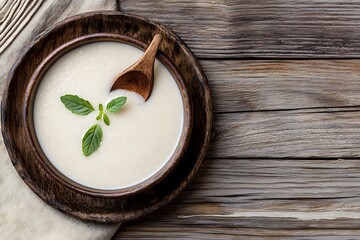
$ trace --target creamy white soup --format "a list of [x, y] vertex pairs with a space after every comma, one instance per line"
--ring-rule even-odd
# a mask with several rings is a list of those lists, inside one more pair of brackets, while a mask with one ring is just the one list
[[[156, 60], [154, 75], [154, 88], [151, 96], [145, 103], [142, 97], [135, 93], [122, 90], [118, 90], [110, 93], [109, 91], [116, 76], [142, 56], [143, 51], [126, 44], [113, 42], [96, 42], [79, 47], [69, 52], [60, 58], [52, 65], [43, 78], [36, 94], [33, 112], [36, 135], [42, 149], [49, 160], [61, 173], [76, 182], [89, 187], [100, 189], [119, 189], [131, 186], [146, 180], [160, 170], [171, 157], [179, 142], [182, 131], [184, 119], [184, 110], [180, 91], [172, 75], [162, 63]], [[87, 130], [96, 123], [100, 124], [103, 132], [103, 139], [97, 151], [86, 157], [82, 151], [82, 138]], [[71, 113], [59, 99], [66, 94], [73, 94], [89, 101], [96, 109], [88, 115], [82, 116]], [[127, 102], [118, 113], [106, 113], [110, 120], [110, 126], [106, 126], [103, 121], [96, 120], [98, 104], [102, 103], [105, 107], [107, 102], [118, 96], [127, 96]]]

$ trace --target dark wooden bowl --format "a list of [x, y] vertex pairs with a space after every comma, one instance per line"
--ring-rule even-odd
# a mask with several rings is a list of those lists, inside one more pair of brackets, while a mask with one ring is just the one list
[[[207, 81], [196, 59], [191, 52], [175, 34], [161, 26], [139, 17], [127, 15], [119, 12], [93, 12], [71, 17], [46, 30], [27, 46], [11, 70], [8, 77], [8, 84], [3, 95], [2, 110], [2, 131], [4, 140], [14, 167], [27, 185], [42, 199], [50, 205], [61, 211], [85, 220], [104, 222], [116, 222], [134, 219], [150, 212], [164, 205], [176, 196], [188, 183], [199, 167], [210, 140], [212, 119], [210, 94]], [[37, 87], [46, 69], [59, 57], [66, 52], [77, 46], [93, 41], [103, 40], [124, 41], [144, 49], [156, 33], [162, 33], [163, 39], [158, 57], [173, 74], [183, 92], [183, 100], [186, 108], [185, 119], [186, 129], [183, 133], [181, 142], [172, 160], [168, 165], [150, 179], [134, 187], [118, 190], [99, 190], [85, 187], [68, 179], [52, 166], [41, 150], [35, 136], [32, 119], [32, 105]]]
[[146, 44], [130, 37], [111, 33], [97, 33], [82, 36], [69, 41], [57, 48], [44, 58], [35, 70], [33, 74], [28, 82], [24, 102], [24, 113], [26, 124], [24, 125], [28, 140], [27, 147], [34, 150], [36, 159], [45, 169], [48, 173], [53, 175], [59, 182], [76, 191], [80, 191], [85, 194], [98, 196], [100, 195], [118, 197], [128, 195], [132, 195], [150, 188], [167, 176], [174, 168], [181, 159], [187, 147], [191, 134], [193, 122], [193, 110], [191, 102], [191, 98], [189, 91], [180, 74], [169, 58], [159, 51], [157, 55], [157, 59], [162, 62], [171, 73], [176, 81], [181, 93], [183, 104], [184, 102], [184, 119], [183, 130], [178, 144], [173, 154], [161, 169], [149, 178], [135, 185], [125, 188], [110, 190], [106, 190], [91, 188], [80, 184], [70, 179], [57, 170], [48, 159], [42, 149], [36, 136], [33, 118], [33, 107], [38, 87], [47, 71], [58, 59], [70, 51], [80, 46], [95, 42], [120, 42], [129, 44], [143, 50], [147, 48]]

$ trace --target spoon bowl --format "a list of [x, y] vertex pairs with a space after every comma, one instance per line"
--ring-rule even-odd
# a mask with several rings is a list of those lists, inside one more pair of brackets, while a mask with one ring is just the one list
[[139, 60], [124, 71], [118, 76], [112, 86], [110, 92], [118, 89], [122, 89], [138, 93], [140, 95], [147, 101], [151, 94], [153, 88], [154, 80], [154, 64], [157, 51], [162, 39], [162, 34], [156, 34], [144, 54]]

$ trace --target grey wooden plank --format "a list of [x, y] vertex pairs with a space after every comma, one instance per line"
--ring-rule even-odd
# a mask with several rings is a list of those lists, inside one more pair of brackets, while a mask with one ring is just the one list
[[355, 239], [359, 235], [360, 219], [360, 169], [359, 160], [324, 160], [252, 159], [206, 159], [195, 178], [184, 192], [170, 204], [156, 212], [138, 221], [124, 224], [119, 232], [115, 235], [114, 239], [170, 239], [185, 239], [190, 236], [195, 239]]
[[[195, 204], [186, 206], [190, 211], [183, 209], [178, 212], [184, 215], [193, 215], [199, 209], [209, 214], [232, 214], [236, 208], [241, 207], [241, 211], [272, 211], [281, 210], [306, 212], [310, 211], [345, 210], [349, 207], [360, 210], [360, 159], [342, 159], [334, 160], [326, 159], [322, 160], [316, 159], [312, 160], [304, 159], [224, 159], [216, 158], [214, 159], [205, 159], [198, 173], [191, 183], [179, 197], [173, 201], [174, 207], [178, 204]], [[221, 208], [221, 204], [228, 204], [228, 207], [233, 206], [229, 212]], [[195, 206], [199, 203], [199, 208]], [[202, 203], [204, 207], [200, 208]]]
[[120, 230], [113, 238], [113, 240], [129, 240], [136, 239], [147, 240], [168, 239], [187, 240], [191, 239], [214, 240], [235, 239], [258, 240], [262, 239], [267, 240], [341, 240], [357, 240], [360, 234], [360, 231], [356, 229], [341, 230], [335, 229], [330, 229], [310, 230], [306, 229], [300, 230], [272, 230], [257, 228], [219, 228], [221, 227], [214, 228], [207, 226], [184, 226], [180, 227], [176, 226], [166, 226], [166, 228], [158, 226], [145, 227], [145, 226], [136, 227], [137, 222], [133, 224], [125, 224], [122, 230]]
[[352, 106], [360, 106], [360, 82], [359, 80], [360, 60], [201, 60], [201, 64], [206, 74], [209, 81], [213, 99], [214, 111], [218, 113], [242, 111], [277, 110], [310, 108]]
[[356, 0], [317, 0], [311, 1], [301, 0], [297, 1], [277, 0], [260, 1], [252, 0], [215, 0], [211, 1], [205, 0], [164, 0], [158, 1], [136, 0], [118, 0], [120, 8], [123, 12], [137, 14], [162, 23], [174, 31], [188, 44], [198, 57], [205, 58], [244, 58], [248, 57], [317, 58], [332, 57], [351, 58], [358, 57], [360, 50], [360, 31], [358, 27], [360, 23], [360, 2]]
[[229, 114], [216, 114], [214, 120], [214, 126], [213, 139], [207, 157], [218, 158], [288, 158], [349, 158], [360, 157], [360, 108], [329, 109], [295, 110], [297, 111], [272, 111], [233, 113]]
[[180, 239], [184, 240], [193, 239], [215, 240], [232, 239], [241, 239], [256, 240], [260, 239], [283, 240], [340, 240], [357, 240], [360, 232], [356, 229], [342, 230], [331, 230], [327, 229], [317, 230], [295, 230], [291, 231], [275, 230], [265, 230], [258, 228], [213, 228], [205, 226], [201, 227], [182, 227], [180, 230], [177, 226], [164, 228], [157, 227], [141, 228], [141, 231], [134, 234], [130, 234], [137, 231], [135, 225], [127, 226], [125, 232], [119, 232], [113, 239], [157, 239]]

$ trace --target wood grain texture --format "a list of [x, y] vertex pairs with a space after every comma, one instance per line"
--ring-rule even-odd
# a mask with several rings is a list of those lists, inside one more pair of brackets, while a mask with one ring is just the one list
[[297, 160], [279, 159], [206, 159], [193, 182], [174, 202], [162, 209], [146, 217], [141, 221], [124, 224], [115, 239], [170, 239], [187, 239], [190, 235], [192, 239], [357, 239], [360, 225], [360, 160], [315, 160], [301, 159]]
[[202, 60], [200, 62], [208, 78], [212, 93], [215, 113], [225, 113], [241, 111], [252, 111], [297, 109], [329, 107], [360, 106], [360, 60]]
[[[255, 227], [247, 228], [215, 227], [210, 227], [209, 225], [199, 226], [180, 226], [166, 226], [165, 228], [157, 227], [150, 227], [142, 226], [136, 229], [135, 224], [133, 225], [124, 227], [124, 232], [118, 231], [113, 240], [129, 240], [138, 239], [145, 240], [155, 239], [153, 240], [162, 239], [177, 239], [186, 240], [190, 239], [215, 240], [222, 240], [227, 239], [236, 240], [240, 239], [253, 240], [265, 239], [266, 240], [315, 240], [356, 240], [360, 234], [360, 231], [356, 229], [317, 229], [285, 230], [254, 228]], [[251, 221], [250, 219], [245, 221]]]
[[[274, 0], [265, 1], [245, 0], [181, 0], [146, 1], [142, 0], [118, 0], [121, 11], [137, 14], [162, 23], [177, 33], [191, 48], [198, 57], [210, 59], [201, 61], [211, 86], [215, 112], [215, 130], [212, 148], [198, 175], [185, 191], [168, 206], [139, 221], [122, 226], [114, 239], [314, 239], [358, 239], [360, 234], [358, 217], [360, 208], [359, 175], [359, 110], [359, 60], [341, 60], [309, 61], [305, 60], [243, 61], [235, 58], [359, 58], [359, 24], [360, 2], [353, 0], [334, 0], [296, 1]], [[68, 14], [73, 14], [86, 1], [44, 1], [40, 8], [47, 7], [33, 15], [29, 22], [36, 22], [21, 31], [15, 39], [22, 44], [11, 44], [0, 59], [0, 63], [6, 73], [23, 45], [43, 29]], [[7, 0], [0, 0], [0, 20], [8, 7]], [[357, 159], [334, 160], [345, 156]], [[0, 79], [4, 80], [3, 73], [0, 68]], [[264, 156], [268, 159], [256, 159]], [[290, 160], [283, 157], [295, 158]]]
[[214, 121], [214, 131], [213, 140], [208, 153], [208, 157], [217, 158], [288, 158], [355, 158], [360, 157], [360, 153], [359, 149], [360, 143], [360, 108], [354, 108], [332, 109], [319, 109], [284, 111], [246, 112], [241, 113], [221, 114], [215, 116]]
[[[359, 152], [359, 69], [359, 60], [304, 60], [310, 58], [358, 58], [360, 2], [335, 0], [297, 1], [274, 0], [268, 1], [235, 0], [193, 1], [176, 1], [166, 0], [154, 2], [127, 0], [119, 0], [120, 10], [139, 14], [164, 24], [177, 33], [191, 48], [198, 57], [202, 58], [201, 64], [209, 80], [212, 92], [215, 112], [213, 141], [200, 173], [184, 192], [171, 204], [140, 221], [123, 225], [114, 239], [315, 239], [359, 239], [360, 200], [359, 195], [359, 160], [330, 160], [344, 157], [359, 158]], [[275, 60], [258, 60], [244, 61], [243, 58], [276, 58]], [[291, 58], [294, 60], [281, 60], [277, 58]]]
[[121, 11], [138, 14], [164, 24], [177, 33], [191, 48], [198, 57], [205, 58], [257, 58], [261, 57], [302, 58], [322, 58], [326, 57], [339, 58], [350, 58], [357, 57], [360, 52], [360, 32], [358, 28], [360, 21], [360, 2], [356, 0], [318, 0], [310, 1], [302, 0], [298, 1], [276, 0], [265, 1], [249, 0], [200, 0], [196, 1], [190, 0], [163, 0], [159, 1], [135, 0], [118, 0]]

